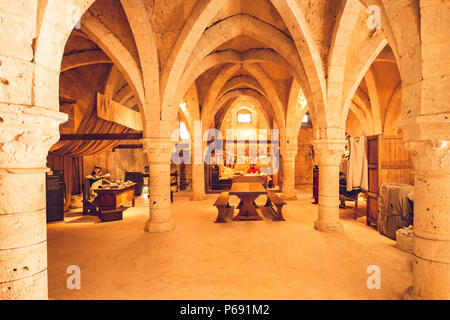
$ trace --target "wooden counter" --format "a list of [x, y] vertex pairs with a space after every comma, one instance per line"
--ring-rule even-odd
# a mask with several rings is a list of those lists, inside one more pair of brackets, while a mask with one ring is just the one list
[[99, 217], [102, 222], [107, 221], [122, 220], [122, 213], [125, 209], [125, 205], [131, 201], [133, 208], [135, 205], [135, 188], [136, 184], [135, 183], [125, 186], [121, 186], [117, 188], [105, 188], [93, 189], [97, 196], [95, 203], [99, 210]]

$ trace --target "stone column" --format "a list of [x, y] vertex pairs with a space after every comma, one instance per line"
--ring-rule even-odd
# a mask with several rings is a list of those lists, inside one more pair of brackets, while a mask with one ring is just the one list
[[286, 200], [297, 200], [295, 185], [295, 170], [296, 156], [299, 148], [295, 147], [281, 147], [280, 150], [282, 156], [283, 170], [283, 194]]
[[[192, 168], [192, 188], [191, 201], [201, 201], [206, 199], [205, 187], [204, 164], [202, 154], [202, 145], [201, 143], [197, 146], [193, 140], [191, 144], [192, 146], [191, 150]], [[197, 151], [199, 160], [194, 156]]]
[[172, 231], [175, 227], [175, 222], [172, 216], [171, 210], [170, 193], [170, 181], [171, 159], [174, 143], [168, 138], [144, 138], [145, 152], [147, 153], [149, 161], [149, 189], [150, 211], [150, 215], [145, 227], [145, 232], [163, 232]]
[[433, 299], [446, 300], [450, 299], [450, 138], [450, 113], [437, 115], [419, 116], [412, 120], [402, 120], [401, 125], [405, 135], [409, 139], [405, 143], [405, 148], [411, 151], [413, 160], [415, 181], [414, 202], [414, 253], [413, 288], [407, 294], [406, 298], [423, 299]]
[[67, 120], [67, 115], [46, 108], [14, 105], [10, 104], [0, 104], [0, 300], [23, 299], [48, 299], [47, 270], [46, 194], [45, 172], [49, 170], [46, 166], [46, 161], [49, 148], [59, 140], [59, 124]]
[[339, 168], [341, 159], [345, 149], [346, 140], [315, 140], [313, 142], [316, 160], [319, 167], [319, 205], [318, 220], [315, 221], [315, 229], [322, 232], [335, 233], [343, 232], [343, 227], [339, 219]]

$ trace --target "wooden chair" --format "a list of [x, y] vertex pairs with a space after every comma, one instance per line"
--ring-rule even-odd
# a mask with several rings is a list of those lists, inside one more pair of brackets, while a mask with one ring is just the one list
[[[268, 191], [267, 196], [267, 203], [266, 201], [265, 207], [271, 211], [274, 217], [273, 216], [273, 221], [285, 221], [285, 220], [282, 213], [282, 209], [285, 204], [286, 206], [286, 202], [278, 196], [275, 192], [271, 191]], [[274, 204], [276, 208], [276, 211], [273, 207]]]

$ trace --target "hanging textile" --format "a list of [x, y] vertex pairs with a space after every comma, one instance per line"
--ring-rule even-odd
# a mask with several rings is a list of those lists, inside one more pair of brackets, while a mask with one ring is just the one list
[[[51, 148], [47, 159], [48, 163], [47, 166], [52, 170], [64, 170], [66, 189], [66, 206], [71, 206], [71, 197], [75, 190], [81, 192], [81, 186], [83, 179], [82, 174], [82, 157], [96, 154], [101, 152], [110, 151], [120, 143], [120, 141], [108, 140], [91, 140], [87, 141], [60, 141]], [[77, 130], [77, 134], [102, 133], [106, 134], [115, 133], [132, 133], [137, 132], [131, 129], [115, 123], [101, 119], [97, 115], [97, 94], [93, 92], [92, 102], [84, 115], [80, 125]]]
[[351, 191], [359, 189], [368, 190], [368, 163], [366, 154], [365, 143], [365, 137], [360, 137], [358, 138], [350, 138], [350, 155], [348, 163], [347, 171], [347, 191]]

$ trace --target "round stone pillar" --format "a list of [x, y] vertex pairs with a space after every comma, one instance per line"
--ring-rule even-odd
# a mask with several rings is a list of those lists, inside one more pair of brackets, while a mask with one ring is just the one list
[[[195, 141], [193, 141], [191, 151], [192, 161], [192, 193], [190, 197], [191, 201], [201, 201], [206, 199], [205, 188], [205, 182], [204, 169], [202, 145], [199, 147], [195, 145]], [[197, 157], [194, 155], [197, 151]]]
[[25, 299], [48, 299], [47, 270], [47, 243], [46, 220], [46, 185], [45, 178], [47, 153], [51, 146], [59, 140], [59, 124], [67, 120], [67, 115], [46, 108], [0, 104], [0, 300]]
[[201, 201], [206, 199], [205, 189], [204, 176], [204, 165], [192, 164], [192, 188], [191, 201]]
[[338, 233], [343, 232], [343, 227], [339, 219], [339, 168], [341, 159], [345, 149], [346, 140], [315, 140], [313, 142], [316, 160], [319, 167], [319, 205], [318, 220], [315, 221], [315, 229], [322, 232], [333, 233]]
[[153, 233], [172, 231], [175, 227], [175, 222], [172, 216], [171, 209], [170, 183], [171, 163], [171, 159], [174, 143], [170, 139], [156, 138], [145, 138], [145, 150], [148, 156], [149, 162], [149, 189], [150, 211], [149, 219], [145, 226], [145, 231]]
[[283, 194], [286, 200], [291, 200], [289, 201], [297, 200], [297, 196], [295, 186], [295, 171], [296, 157], [298, 149], [297, 147], [281, 147], [280, 150], [282, 156], [283, 172], [283, 181], [282, 188]]
[[414, 168], [414, 250], [413, 288], [407, 292], [406, 298], [450, 300], [450, 153], [450, 113], [437, 115], [421, 116], [399, 122], [408, 140], [404, 143], [406, 149], [411, 152]]

